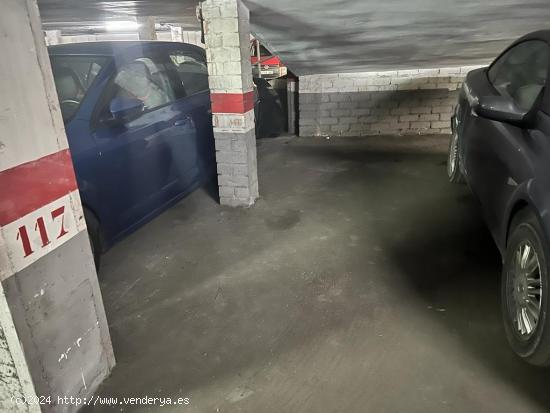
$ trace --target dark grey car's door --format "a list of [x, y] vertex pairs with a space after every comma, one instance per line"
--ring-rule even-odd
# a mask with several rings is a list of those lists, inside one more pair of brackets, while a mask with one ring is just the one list
[[[501, 222], [505, 214], [507, 202], [518, 184], [528, 179], [529, 161], [532, 151], [532, 131], [506, 123], [495, 121], [472, 115], [469, 120], [465, 130], [465, 165], [470, 185], [480, 199], [486, 220], [493, 234], [499, 238], [503, 226]], [[473, 78], [469, 80], [469, 86], [474, 98], [491, 95], [501, 95], [510, 98], [522, 109], [531, 110], [542, 90], [546, 81], [549, 67], [550, 49], [546, 43], [535, 39], [518, 44], [505, 53], [485, 72], [480, 72]]]

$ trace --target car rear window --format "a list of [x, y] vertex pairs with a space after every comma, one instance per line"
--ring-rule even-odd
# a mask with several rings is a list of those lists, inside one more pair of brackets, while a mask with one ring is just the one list
[[177, 51], [170, 53], [170, 59], [176, 68], [179, 80], [185, 96], [189, 96], [209, 89], [207, 65], [205, 61], [196, 57], [183, 52]]
[[76, 113], [89, 88], [101, 70], [108, 62], [110, 58], [103, 56], [51, 56], [50, 59], [55, 83], [64, 122], [67, 123]]

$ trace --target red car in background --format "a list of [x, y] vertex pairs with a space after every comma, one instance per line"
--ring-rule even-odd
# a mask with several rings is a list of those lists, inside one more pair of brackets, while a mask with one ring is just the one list
[[251, 60], [253, 77], [269, 79], [273, 79], [285, 76], [287, 75], [287, 67], [283, 65], [279, 57], [274, 55], [268, 51], [266, 47], [260, 44], [258, 40], [255, 39], [251, 41]]

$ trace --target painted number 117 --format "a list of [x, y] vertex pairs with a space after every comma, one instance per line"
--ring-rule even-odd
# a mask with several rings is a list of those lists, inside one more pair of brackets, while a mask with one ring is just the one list
[[[69, 232], [65, 228], [64, 218], [65, 206], [61, 206], [53, 210], [47, 218], [49, 222], [46, 224], [45, 217], [41, 216], [37, 218], [34, 224], [34, 233], [38, 232], [40, 239], [41, 249], [47, 246], [51, 243], [50, 236], [52, 236], [52, 231], [55, 239], [59, 239]], [[25, 258], [34, 253], [26, 224], [19, 227], [17, 234], [17, 239], [21, 242]], [[57, 227], [53, 225], [57, 223]]]

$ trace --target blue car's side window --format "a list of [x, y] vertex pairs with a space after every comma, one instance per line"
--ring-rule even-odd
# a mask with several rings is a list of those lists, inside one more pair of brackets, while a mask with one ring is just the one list
[[205, 91], [209, 89], [208, 76], [208, 72], [206, 62], [202, 59], [198, 57], [182, 51], [173, 51], [169, 53], [170, 62], [174, 65], [177, 75], [177, 79], [179, 88], [182, 92], [183, 97], [188, 96]]
[[57, 55], [51, 57], [52, 70], [60, 104], [63, 120], [67, 123], [76, 113], [89, 88], [101, 70], [110, 58], [102, 56], [70, 56]]
[[117, 90], [114, 97], [127, 97], [136, 98], [142, 101], [144, 106], [145, 111], [151, 110], [169, 103], [175, 101], [175, 94], [165, 70], [163, 63], [153, 61], [153, 59], [148, 57], [140, 57], [122, 66], [119, 70], [114, 81]]

